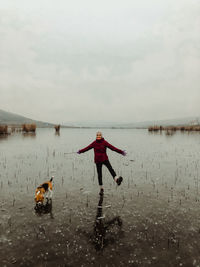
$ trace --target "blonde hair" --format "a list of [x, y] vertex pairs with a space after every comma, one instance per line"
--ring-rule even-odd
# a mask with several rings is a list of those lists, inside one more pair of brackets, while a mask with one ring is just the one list
[[102, 133], [103, 132], [98, 131], [96, 134], [96, 135], [100, 135], [103, 136]]

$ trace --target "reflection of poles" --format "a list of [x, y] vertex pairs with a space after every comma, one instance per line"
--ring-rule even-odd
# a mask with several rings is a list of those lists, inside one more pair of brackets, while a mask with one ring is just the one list
[[55, 132], [56, 137], [57, 136], [60, 136], [60, 132]]
[[36, 137], [36, 133], [34, 132], [23, 132], [23, 137], [30, 137], [35, 138]]
[[56, 133], [58, 133], [60, 132], [60, 125], [56, 125], [54, 126]]
[[[109, 228], [113, 227], [115, 224], [116, 223], [120, 230], [122, 225], [122, 221], [119, 216], [117, 216], [106, 222], [104, 219], [106, 218], [102, 215], [103, 211], [102, 205], [103, 203], [103, 195], [101, 195], [98, 203], [96, 219], [95, 221], [93, 234], [93, 241], [95, 245], [95, 249], [97, 250], [101, 250], [109, 243], [109, 239], [107, 238], [106, 240], [106, 233], [108, 232]], [[113, 242], [113, 238], [111, 238], [112, 240]]]
[[198, 170], [198, 162], [196, 162], [195, 166], [196, 164], [195, 168], [196, 166], [197, 176], [197, 200], [198, 202], [199, 188], [199, 183]]

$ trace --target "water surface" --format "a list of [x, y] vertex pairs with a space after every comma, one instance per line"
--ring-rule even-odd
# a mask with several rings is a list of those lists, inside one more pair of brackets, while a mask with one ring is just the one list
[[[200, 133], [177, 133], [172, 136], [161, 134], [150, 133], [146, 130], [136, 130], [110, 129], [102, 130], [106, 140], [116, 147], [127, 150], [126, 158], [108, 149], [109, 158], [113, 167], [118, 174], [123, 176], [124, 180], [120, 187], [116, 186], [106, 168], [103, 168], [103, 180], [105, 188], [105, 195], [100, 199], [96, 171], [94, 163], [92, 150], [84, 154], [69, 154], [86, 146], [94, 140], [96, 129], [61, 129], [60, 135], [55, 135], [54, 129], [37, 129], [36, 135], [18, 133], [5, 137], [0, 137], [0, 266], [75, 266], [200, 266], [199, 187]], [[37, 186], [49, 179], [54, 174], [54, 190], [53, 200], [42, 214], [36, 214], [34, 208], [34, 193]]]

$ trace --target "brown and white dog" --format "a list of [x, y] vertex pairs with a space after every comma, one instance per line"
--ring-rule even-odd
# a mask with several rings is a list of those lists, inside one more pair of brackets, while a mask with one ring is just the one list
[[37, 188], [35, 192], [35, 197], [36, 207], [38, 208], [43, 206], [44, 204], [44, 200], [46, 197], [47, 201], [51, 199], [52, 199], [52, 181], [54, 177], [53, 175], [49, 181], [45, 182], [39, 186]]

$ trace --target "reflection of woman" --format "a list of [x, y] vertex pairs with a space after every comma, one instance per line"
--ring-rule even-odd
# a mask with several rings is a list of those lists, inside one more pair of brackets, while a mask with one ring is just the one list
[[117, 176], [110, 163], [108, 157], [106, 153], [106, 149], [108, 148], [112, 150], [125, 156], [126, 154], [126, 152], [119, 149], [115, 147], [110, 144], [102, 137], [102, 133], [101, 132], [97, 132], [96, 136], [96, 140], [93, 142], [88, 146], [82, 149], [77, 152], [78, 154], [83, 153], [93, 148], [94, 150], [94, 162], [95, 160], [98, 176], [98, 180], [100, 188], [100, 195], [103, 195], [104, 189], [103, 190], [102, 173], [102, 166], [104, 165], [107, 167], [116, 183], [119, 185], [120, 185], [123, 179], [122, 177]]
[[94, 245], [96, 250], [102, 250], [109, 242], [110, 241], [114, 242], [114, 238], [113, 237], [109, 239], [110, 238], [106, 238], [106, 234], [109, 230], [110, 227], [115, 225], [116, 222], [117, 224], [117, 225], [121, 230], [122, 222], [122, 221], [119, 216], [115, 217], [112, 219], [106, 222], [105, 221], [104, 217], [102, 215], [102, 211], [103, 195], [101, 195], [99, 201], [97, 211], [96, 220], [94, 225], [93, 240]]

